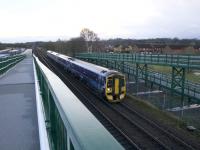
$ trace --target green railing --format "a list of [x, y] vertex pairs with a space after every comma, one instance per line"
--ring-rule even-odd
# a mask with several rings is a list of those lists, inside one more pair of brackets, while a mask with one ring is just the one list
[[5, 72], [10, 68], [25, 58], [25, 55], [16, 55], [16, 56], [1, 58], [0, 59], [0, 74], [4, 73]]
[[[130, 75], [134, 76], [138, 76], [139, 79], [147, 80], [147, 81], [157, 85], [161, 87], [168, 88], [166, 89], [172, 90], [172, 79], [171, 75], [168, 75], [164, 74], [149, 70], [147, 71], [142, 70], [140, 71], [136, 71], [136, 66], [131, 65], [126, 63], [125, 65], [124, 63], [124, 70], [123, 72]], [[190, 82], [189, 80], [186, 80], [184, 84], [184, 96], [186, 96], [199, 101], [196, 102], [200, 103], [200, 84]], [[182, 94], [181, 88], [175, 88], [177, 89], [173, 89], [175, 93]], [[119, 67], [117, 68], [113, 68], [115, 69], [119, 69]]]
[[38, 77], [43, 107], [43, 112], [44, 112], [47, 131], [50, 147], [53, 150], [86, 150], [119, 149], [117, 150], [123, 149], [122, 147], [103, 126], [99, 122], [90, 112], [58, 77], [45, 66], [40, 62], [38, 58], [34, 56], [34, 63], [36, 67], [37, 77]]
[[131, 63], [135, 63], [157, 65], [172, 66], [185, 68], [192, 69], [200, 69], [200, 56], [186, 55], [173, 55], [165, 54], [167, 55], [156, 54], [158, 55], [152, 54], [145, 54], [135, 53], [131, 54], [117, 53], [80, 53], [75, 55], [77, 56], [75, 57], [82, 59], [88, 59], [86, 58], [95, 59], [99, 58], [98, 59], [114, 61], [119, 61]]
[[[125, 64], [124, 67], [124, 73], [134, 76], [138, 75], [139, 80], [140, 79], [147, 80], [147, 81], [157, 85], [161, 87], [168, 88], [166, 89], [172, 90], [172, 81], [172, 77], [169, 75], [163, 74], [153, 71], [148, 70], [147, 72], [143, 71], [138, 71], [138, 74], [136, 70], [137, 70], [136, 67], [130, 66], [130, 64]], [[184, 84], [184, 96], [186, 96], [193, 99], [198, 100], [197, 102], [200, 103], [200, 84], [189, 82], [191, 81], [186, 80]], [[174, 93], [182, 94], [181, 88], [175, 88], [177, 89], [173, 89], [174, 91]]]

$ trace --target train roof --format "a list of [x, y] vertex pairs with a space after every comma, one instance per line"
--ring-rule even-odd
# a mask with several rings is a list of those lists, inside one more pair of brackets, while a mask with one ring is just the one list
[[61, 54], [51, 51], [47, 51], [50, 53], [66, 60], [68, 60], [74, 64], [75, 64], [84, 68], [93, 72], [98, 73], [96, 74], [101, 74], [102, 76], [106, 76], [110, 74], [115, 73], [122, 74], [114, 70], [111, 70], [107, 68], [103, 67], [90, 63], [77, 59]]

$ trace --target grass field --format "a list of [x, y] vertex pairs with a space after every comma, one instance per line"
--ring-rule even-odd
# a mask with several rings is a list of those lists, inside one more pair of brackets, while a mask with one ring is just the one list
[[[172, 71], [171, 67], [161, 66], [153, 65], [149, 65], [149, 67], [150, 69], [160, 73], [165, 73], [170, 74]], [[194, 72], [187, 72], [186, 70], [186, 79], [196, 83], [200, 83], [200, 75], [195, 75]]]

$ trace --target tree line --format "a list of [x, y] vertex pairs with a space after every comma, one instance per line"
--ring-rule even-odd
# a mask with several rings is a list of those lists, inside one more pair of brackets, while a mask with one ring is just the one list
[[70, 56], [74, 56], [76, 53], [85, 52], [101, 51], [103, 50], [103, 46], [101, 43], [100, 39], [96, 33], [91, 30], [87, 28], [85, 28], [81, 30], [80, 35], [79, 37], [75, 37], [70, 39], [70, 40], [65, 41], [65, 40], [58, 39], [57, 41], [53, 42], [37, 42], [35, 43], [36, 47], [38, 47], [42, 48], [46, 50], [51, 50], [56, 51], [60, 53], [66, 54]]
[[11, 47], [17, 47], [22, 48], [20, 47], [29, 48], [34, 48], [38, 47], [42, 48], [46, 50], [51, 50], [56, 51], [60, 53], [66, 54], [70, 56], [74, 56], [76, 53], [85, 52], [104, 52], [109, 50], [109, 48], [117, 47], [121, 46], [125, 47], [136, 44], [147, 44], [168, 45], [181, 45], [196, 46], [200, 47], [200, 40], [198, 39], [187, 39], [169, 38], [165, 38], [145, 39], [126, 39], [118, 38], [105, 40], [101, 40], [95, 32], [87, 28], [85, 28], [81, 30], [80, 35], [79, 37], [75, 37], [68, 40], [63, 40], [59, 39], [56, 41], [43, 42], [41, 41], [37, 42], [17, 43], [12, 44], [6, 43], [0, 43], [0, 50], [3, 49]]

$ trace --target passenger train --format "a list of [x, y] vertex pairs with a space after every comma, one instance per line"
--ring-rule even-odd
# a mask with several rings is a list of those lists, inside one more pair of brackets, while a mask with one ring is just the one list
[[125, 97], [126, 93], [126, 87], [125, 76], [119, 72], [103, 67], [96, 65], [77, 59], [61, 54], [51, 51], [47, 51], [47, 56], [51, 59], [59, 64], [64, 67], [64, 69], [76, 76], [87, 83], [91, 89], [92, 88], [99, 93], [110, 102], [120, 102]]

